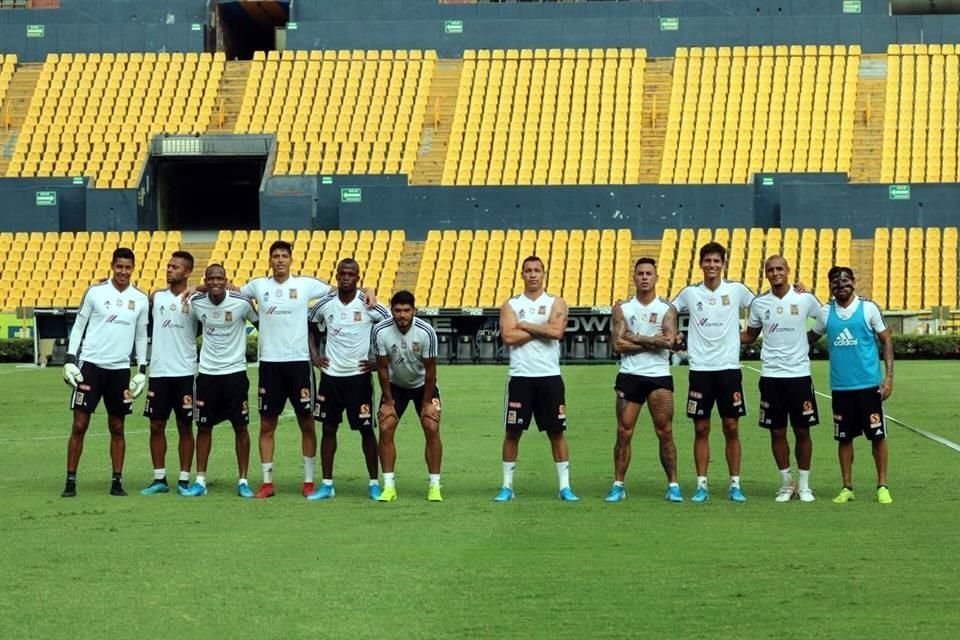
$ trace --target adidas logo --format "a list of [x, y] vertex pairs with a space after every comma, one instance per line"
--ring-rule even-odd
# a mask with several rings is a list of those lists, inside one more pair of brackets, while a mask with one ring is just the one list
[[833, 346], [837, 347], [856, 346], [858, 345], [858, 340], [853, 335], [847, 327], [834, 339]]

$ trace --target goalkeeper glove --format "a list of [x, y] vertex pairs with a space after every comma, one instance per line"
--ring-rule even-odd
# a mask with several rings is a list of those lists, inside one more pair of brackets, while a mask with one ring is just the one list
[[64, 365], [63, 372], [63, 377], [66, 383], [75, 389], [76, 389], [79, 383], [83, 382], [84, 379], [80, 369], [73, 363], [68, 362]]
[[134, 399], [139, 396], [143, 391], [146, 384], [146, 376], [142, 373], [137, 373], [132, 377], [129, 388], [130, 393]]

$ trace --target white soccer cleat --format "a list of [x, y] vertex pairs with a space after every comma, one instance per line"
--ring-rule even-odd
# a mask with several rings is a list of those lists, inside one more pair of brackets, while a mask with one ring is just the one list
[[776, 495], [775, 500], [776, 502], [781, 503], [789, 502], [792, 498], [794, 494], [794, 488], [791, 486], [782, 486]]
[[815, 497], [812, 491], [808, 488], [806, 489], [802, 489], [798, 491], [798, 495], [801, 502], [805, 502], [807, 503], [815, 501]]

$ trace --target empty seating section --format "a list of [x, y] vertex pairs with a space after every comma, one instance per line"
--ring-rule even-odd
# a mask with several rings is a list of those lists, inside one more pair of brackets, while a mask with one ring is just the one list
[[93, 282], [110, 276], [110, 264], [113, 250], [120, 246], [132, 247], [137, 258], [132, 281], [143, 290], [165, 287], [165, 263], [172, 252], [180, 248], [181, 236], [179, 231], [140, 232], [64, 232], [0, 234], [0, 254], [6, 256], [0, 276], [0, 309], [10, 310], [23, 306], [78, 306], [87, 287]]
[[151, 137], [164, 132], [185, 134], [204, 132], [209, 125], [224, 67], [224, 54], [194, 53], [65, 53], [47, 55], [11, 160], [6, 176], [90, 176], [98, 187], [136, 187]]
[[255, 52], [235, 133], [276, 133], [278, 144], [274, 174], [412, 174], [416, 160], [437, 54], [431, 50], [339, 51], [313, 51]]
[[240, 230], [236, 231], [220, 231], [209, 261], [222, 263], [231, 282], [243, 283], [252, 278], [268, 275], [269, 247], [278, 238], [293, 243], [293, 272], [318, 278], [334, 284], [337, 263], [344, 258], [355, 258], [360, 265], [362, 286], [376, 287], [386, 301], [393, 291], [406, 236], [402, 230], [394, 231], [347, 230], [313, 231]]
[[708, 230], [710, 229], [666, 229], [663, 234], [658, 264], [660, 294], [674, 298], [686, 285], [702, 281], [702, 273], [699, 266], [699, 250], [706, 242], [715, 241], [728, 248], [726, 279], [742, 282], [756, 293], [770, 287], [764, 275], [764, 262], [769, 256], [780, 255], [787, 261], [794, 279], [803, 283], [823, 302], [829, 299], [827, 272], [833, 264], [850, 264], [852, 236], [849, 229], [821, 229], [775, 229], [744, 228]]
[[848, 172], [852, 151], [857, 82], [860, 59], [860, 46], [780, 46], [677, 48], [660, 180], [662, 184], [748, 183], [757, 172]]
[[921, 228], [877, 228], [874, 238], [872, 297], [881, 307], [893, 310], [908, 310], [929, 309], [935, 306], [957, 307], [958, 283], [957, 258], [957, 228]]
[[641, 124], [646, 53], [644, 49], [513, 49], [505, 50], [466, 50], [442, 179], [444, 185], [524, 185], [627, 184], [639, 182]]
[[17, 54], [7, 54], [5, 55], [0, 55], [0, 104], [3, 104], [12, 78], [17, 64]]
[[881, 182], [952, 182], [958, 180], [958, 58], [960, 47], [950, 44], [938, 44], [889, 45], [887, 57], [887, 76], [881, 173]]
[[525, 257], [533, 255], [541, 257], [547, 269], [546, 291], [563, 297], [570, 306], [610, 306], [614, 300], [626, 298], [630, 285], [631, 233], [627, 230], [512, 230], [430, 231], [425, 243], [415, 293], [420, 306], [443, 308], [497, 307], [507, 298], [522, 292], [521, 266]]

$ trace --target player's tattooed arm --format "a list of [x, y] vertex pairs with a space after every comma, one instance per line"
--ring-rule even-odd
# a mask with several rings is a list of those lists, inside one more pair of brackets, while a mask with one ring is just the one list
[[552, 340], [562, 340], [565, 336], [567, 324], [568, 308], [567, 303], [561, 298], [556, 298], [553, 305], [550, 317], [546, 324], [533, 324], [522, 322], [518, 323], [519, 327], [531, 335], [536, 338]]
[[882, 352], [885, 368], [885, 376], [880, 385], [879, 389], [882, 400], [887, 400], [893, 392], [894, 366], [894, 351], [891, 333], [889, 327], [883, 331], [878, 333], [877, 337], [882, 347]]
[[533, 335], [524, 329], [519, 327], [519, 323], [516, 314], [507, 301], [502, 306], [500, 312], [500, 335], [503, 343], [509, 347], [517, 347], [527, 343], [534, 339]]
[[626, 321], [621, 307], [618, 305], [613, 308], [611, 328], [611, 340], [614, 346], [615, 351], [622, 354], [629, 353], [633, 353], [648, 350], [647, 347], [638, 343], [633, 340], [634, 335], [626, 331]]

